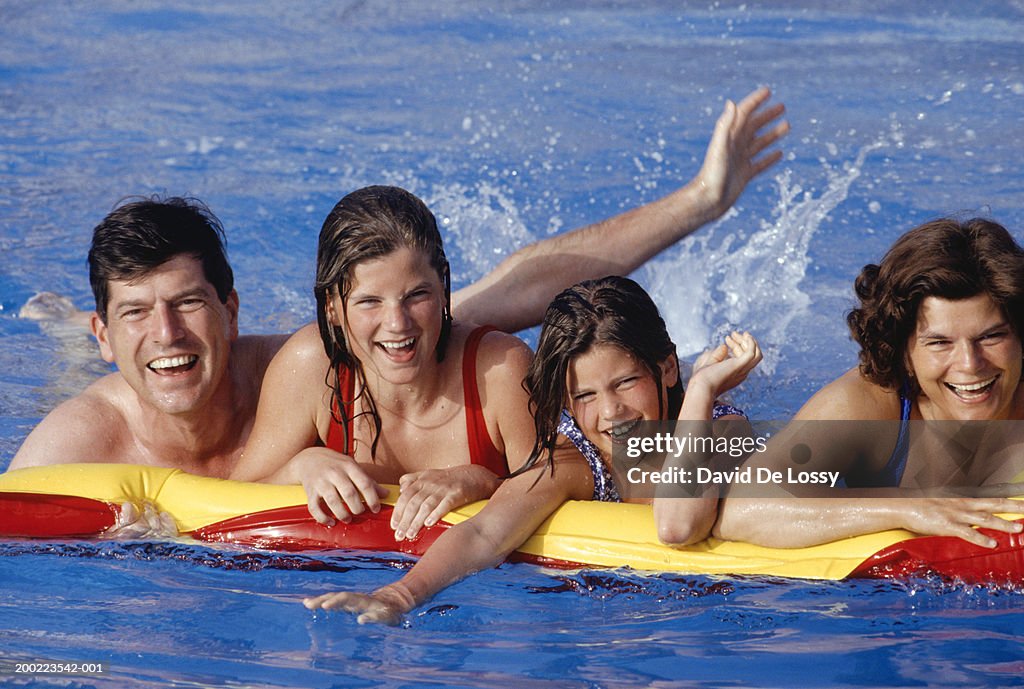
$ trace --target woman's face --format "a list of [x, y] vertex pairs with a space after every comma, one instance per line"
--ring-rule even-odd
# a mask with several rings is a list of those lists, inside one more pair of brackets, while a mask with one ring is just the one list
[[[382, 257], [357, 264], [352, 271], [352, 283], [343, 312], [338, 295], [332, 298], [329, 317], [333, 324], [343, 327], [352, 354], [359, 359], [367, 373], [374, 370], [383, 379], [394, 384], [405, 384], [415, 381], [422, 370], [435, 364], [435, 350], [439, 339], [445, 298], [443, 285], [424, 252], [402, 247]], [[337, 317], [344, 312], [344, 323]]]
[[629, 352], [613, 345], [596, 345], [570, 362], [567, 373], [567, 392], [572, 413], [584, 434], [609, 459], [615, 446], [625, 446], [629, 437], [639, 433], [639, 421], [658, 421], [667, 405], [667, 389], [678, 381], [678, 369], [674, 357], [670, 357], [660, 366], [661, 388], [660, 396], [657, 382], [644, 364]]
[[908, 342], [908, 354], [911, 370], [922, 390], [918, 400], [922, 415], [927, 419], [958, 420], [984, 420], [1013, 418], [1017, 413], [1017, 392], [1020, 384], [1022, 365], [1022, 344], [1002, 309], [985, 293], [967, 299], [949, 300], [933, 297], [926, 297], [919, 307], [915, 332]]

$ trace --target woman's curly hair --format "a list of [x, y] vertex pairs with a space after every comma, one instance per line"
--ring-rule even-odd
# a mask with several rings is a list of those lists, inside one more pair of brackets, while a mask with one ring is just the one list
[[986, 294], [1002, 309], [1018, 337], [1024, 332], [1024, 251], [1004, 227], [990, 220], [976, 218], [965, 221], [945, 218], [920, 225], [900, 237], [878, 265], [866, 265], [855, 281], [855, 289], [860, 305], [846, 316], [853, 339], [860, 345], [859, 371], [868, 380], [889, 390], [895, 390], [906, 384], [910, 386], [910, 393], [916, 395], [919, 391], [909, 369], [907, 357], [909, 340], [916, 330], [918, 310], [922, 301], [929, 295], [952, 301]]

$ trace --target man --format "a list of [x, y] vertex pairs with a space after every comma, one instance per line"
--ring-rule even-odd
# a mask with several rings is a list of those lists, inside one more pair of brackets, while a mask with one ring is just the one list
[[[172, 199], [129, 203], [113, 210], [95, 230], [89, 257], [90, 279], [97, 305], [89, 323], [104, 359], [118, 368], [51, 412], [29, 435], [8, 468], [74, 462], [111, 462], [173, 467], [201, 475], [228, 477], [243, 448], [252, 426], [264, 371], [287, 336], [239, 336], [237, 321], [239, 301], [224, 251], [220, 224], [209, 210], [198, 202]], [[701, 171], [687, 185], [659, 200], [598, 223], [530, 245], [512, 255], [481, 280], [453, 294], [453, 316], [514, 331], [539, 323], [549, 300], [563, 288], [587, 278], [629, 273], [661, 250], [722, 215], [733, 204], [749, 181], [782, 158], [779, 151], [757, 157], [788, 132], [781, 104], [766, 105], [771, 93], [762, 87], [736, 105], [729, 100], [715, 128]]]

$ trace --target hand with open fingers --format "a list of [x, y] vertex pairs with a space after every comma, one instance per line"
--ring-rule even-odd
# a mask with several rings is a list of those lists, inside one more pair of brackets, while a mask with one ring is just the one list
[[982, 547], [995, 548], [997, 541], [972, 527], [979, 527], [1012, 534], [1020, 534], [1023, 524], [994, 516], [998, 513], [1018, 513], [1022, 508], [1019, 502], [1003, 498], [978, 498], [940, 497], [907, 500], [903, 515], [903, 527], [910, 531], [925, 535], [955, 536]]
[[409, 473], [402, 476], [399, 484], [400, 492], [393, 511], [391, 525], [395, 532], [396, 541], [415, 538], [423, 527], [433, 526], [446, 514], [452, 510], [475, 501], [489, 498], [500, 485], [500, 479], [487, 468], [477, 465], [464, 465], [442, 469], [434, 469]]
[[716, 348], [703, 353], [694, 364], [694, 370], [689, 383], [690, 389], [698, 385], [707, 386], [711, 398], [714, 399], [743, 382], [749, 374], [762, 360], [762, 353], [756, 340], [749, 332], [739, 333], [734, 331], [728, 335], [724, 343]]
[[310, 514], [318, 522], [329, 526], [334, 524], [336, 519], [345, 522], [350, 521], [352, 515], [362, 514], [367, 508], [373, 513], [379, 512], [381, 506], [380, 499], [388, 495], [388, 491], [371, 478], [353, 458], [323, 447], [313, 447], [301, 451], [291, 461], [295, 463], [295, 470], [306, 492]]
[[307, 609], [341, 610], [357, 615], [358, 624], [378, 623], [394, 626], [399, 624], [404, 614], [415, 607], [411, 594], [400, 585], [394, 584], [379, 589], [371, 594], [366, 594], [351, 592], [338, 592], [304, 599], [303, 603]]
[[765, 106], [772, 94], [768, 89], [762, 87], [749, 94], [737, 104], [727, 101], [724, 111], [717, 121], [703, 164], [698, 176], [702, 186], [712, 199], [716, 200], [723, 212], [735, 202], [749, 181], [779, 161], [782, 155], [781, 151], [775, 151], [758, 158], [764, 151], [788, 133], [789, 123], [779, 119], [786, 110], [781, 103]]

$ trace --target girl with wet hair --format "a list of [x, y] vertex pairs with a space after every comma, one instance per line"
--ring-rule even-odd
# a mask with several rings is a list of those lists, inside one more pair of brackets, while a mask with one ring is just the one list
[[[714, 419], [737, 421], [740, 411], [715, 402], [721, 394], [740, 383], [762, 358], [757, 343], [749, 334], [731, 333], [726, 343], [701, 357], [684, 396], [674, 347], [656, 307], [641, 287], [628, 278], [610, 277], [579, 284], [559, 294], [546, 311], [536, 357], [525, 380], [531, 396], [537, 440], [525, 465], [505, 481], [478, 515], [446, 530], [405, 577], [368, 595], [342, 592], [306, 600], [308, 608], [338, 608], [359, 614], [359, 622], [397, 623], [404, 614], [463, 576], [501, 561], [525, 540], [566, 500], [622, 501], [616, 485], [622, 480], [612, 462], [613, 447], [641, 433], [640, 422], [679, 418], [707, 424]], [[656, 497], [655, 514], [661, 538], [681, 545], [701, 540], [709, 533], [716, 514], [718, 492], [710, 491], [698, 497]], [[652, 495], [625, 498], [629, 501], [651, 503]]]
[[528, 463], [531, 467], [541, 457], [551, 461], [558, 436], [571, 428], [574, 438], [580, 432], [566, 409], [566, 382], [571, 362], [598, 344], [616, 347], [631, 354], [644, 367], [656, 384], [658, 401], [666, 397], [667, 409], [659, 409], [659, 418], [677, 418], [682, 401], [682, 386], [679, 377], [662, 395], [660, 365], [676, 358], [675, 347], [668, 335], [664, 321], [650, 297], [638, 284], [628, 278], [612, 277], [581, 283], [561, 293], [549, 307], [544, 323], [544, 330], [525, 383], [530, 393], [538, 439]]
[[401, 490], [392, 517], [396, 540], [415, 537], [422, 526], [429, 526], [453, 508], [489, 497], [509, 470], [506, 457], [525, 459], [533, 440], [526, 392], [520, 386], [532, 353], [521, 340], [490, 328], [452, 320], [449, 268], [435, 218], [419, 198], [401, 188], [376, 186], [358, 190], [341, 199], [325, 220], [319, 237], [316, 283], [317, 321], [292, 337], [268, 369], [252, 434], [233, 478], [304, 484], [313, 517], [326, 524], [369, 510], [377, 513], [387, 492], [380, 483], [397, 483]]
[[[421, 252], [441, 282], [443, 300], [439, 336], [434, 350], [437, 362], [443, 361], [452, 328], [450, 270], [434, 216], [422, 201], [406, 191], [392, 187], [368, 187], [352, 193], [336, 205], [326, 219], [319, 237], [316, 279], [314, 286], [319, 334], [331, 364], [332, 420], [346, 437], [351, 434], [351, 418], [342, 412], [338, 402], [344, 398], [341, 374], [350, 370], [360, 377], [365, 376], [361, 361], [353, 355], [334, 309], [335, 296], [343, 314], [347, 316], [346, 301], [352, 290], [354, 268], [358, 263], [382, 258], [403, 247]], [[374, 426], [373, 450], [379, 440], [380, 420], [371, 394], [364, 389], [369, 414]]]

